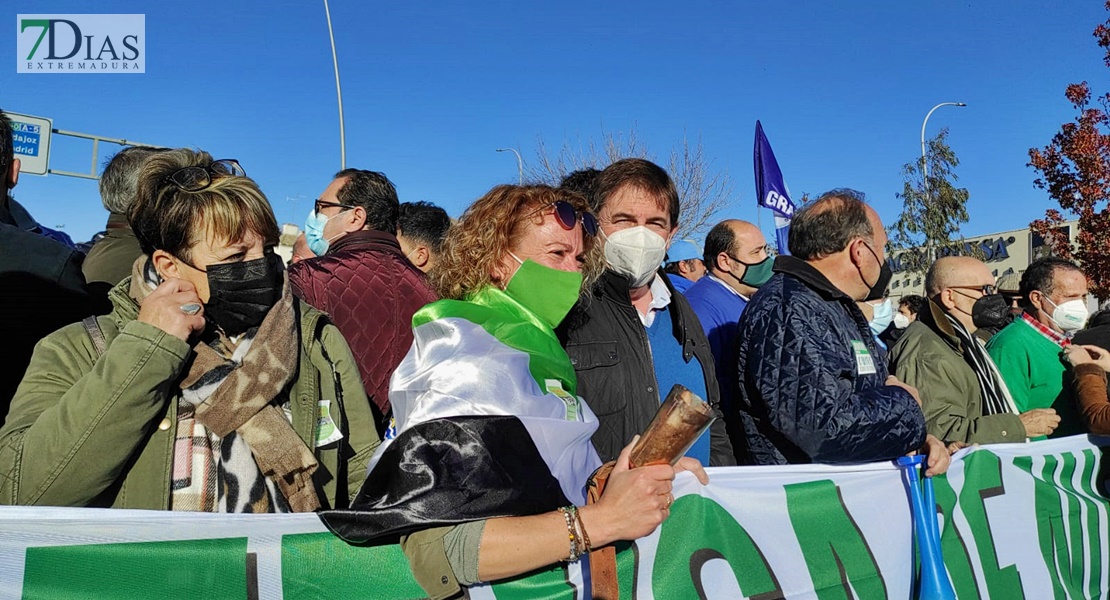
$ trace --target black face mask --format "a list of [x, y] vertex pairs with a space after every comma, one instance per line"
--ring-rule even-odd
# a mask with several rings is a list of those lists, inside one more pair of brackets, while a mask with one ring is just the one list
[[206, 268], [210, 295], [209, 301], [205, 305], [205, 317], [219, 327], [229, 336], [239, 335], [261, 324], [266, 315], [281, 297], [284, 285], [284, 266], [280, 257], [269, 251], [266, 256], [254, 260], [232, 263], [211, 265]]
[[971, 313], [973, 324], [978, 328], [992, 328], [1001, 326], [1005, 324], [1010, 314], [1010, 308], [1001, 294], [992, 294], [980, 297], [973, 304]]
[[883, 262], [881, 268], [879, 277], [875, 284], [870, 289], [864, 301], [873, 301], [881, 299], [885, 297], [887, 288], [893, 276], [893, 271], [887, 262]]

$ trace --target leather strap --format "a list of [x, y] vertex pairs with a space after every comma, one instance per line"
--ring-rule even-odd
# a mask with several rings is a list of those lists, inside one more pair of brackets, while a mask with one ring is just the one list
[[[592, 597], [596, 600], [619, 600], [619, 583], [617, 575], [616, 554], [614, 545], [610, 544], [590, 552], [590, 571], [592, 583]], [[589, 479], [587, 485], [587, 504], [595, 504], [600, 498], [607, 483], [608, 478], [615, 466], [615, 462], [609, 462], [600, 467]]]
[[82, 324], [87, 332], [92, 342], [97, 358], [103, 355], [106, 349], [106, 340], [104, 335], [99, 326], [96, 316], [89, 316], [82, 320]]

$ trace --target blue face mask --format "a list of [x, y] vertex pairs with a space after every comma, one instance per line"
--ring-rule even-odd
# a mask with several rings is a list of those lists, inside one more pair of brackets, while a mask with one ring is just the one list
[[330, 219], [347, 211], [343, 211], [331, 217], [327, 217], [318, 213], [314, 210], [309, 213], [305, 223], [304, 230], [307, 245], [312, 252], [318, 256], [323, 256], [327, 251], [330, 245], [330, 240], [324, 238], [324, 230], [325, 226]]
[[869, 327], [876, 336], [886, 330], [894, 319], [894, 310], [892, 300], [888, 298], [880, 304], [873, 305], [874, 311], [874, 315], [872, 319], [869, 323]]

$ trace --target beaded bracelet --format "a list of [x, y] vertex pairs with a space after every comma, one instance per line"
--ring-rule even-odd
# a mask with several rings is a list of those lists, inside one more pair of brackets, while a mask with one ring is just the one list
[[565, 562], [574, 562], [580, 559], [582, 554], [579, 551], [579, 547], [577, 534], [575, 530], [575, 515], [577, 512], [576, 507], [572, 506], [557, 509], [563, 514], [568, 529], [569, 547], [569, 555]]

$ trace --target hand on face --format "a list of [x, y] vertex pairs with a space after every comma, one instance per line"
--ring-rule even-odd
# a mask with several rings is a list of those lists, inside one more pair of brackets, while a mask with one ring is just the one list
[[161, 284], [141, 302], [139, 315], [137, 320], [154, 326], [171, 335], [185, 341], [193, 334], [204, 329], [206, 322], [203, 312], [203, 305], [194, 285], [182, 279], [172, 278], [165, 281]]

